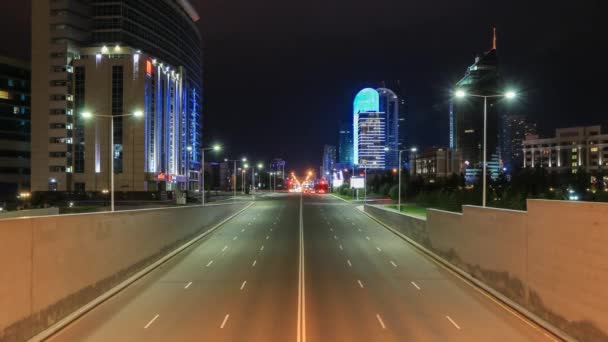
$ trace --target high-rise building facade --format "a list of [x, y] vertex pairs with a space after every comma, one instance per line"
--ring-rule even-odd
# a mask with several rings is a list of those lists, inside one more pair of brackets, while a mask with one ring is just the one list
[[338, 160], [340, 164], [344, 165], [344, 167], [349, 167], [353, 165], [353, 134], [352, 129], [353, 126], [346, 122], [342, 122], [340, 126], [338, 144]]
[[514, 169], [522, 168], [523, 164], [523, 141], [527, 135], [537, 135], [537, 129], [536, 124], [531, 122], [521, 115], [505, 115], [503, 120], [502, 137], [502, 144], [503, 150], [502, 155], [504, 163], [504, 167], [510, 172]]
[[537, 135], [527, 135], [523, 141], [524, 167], [541, 167], [546, 169], [551, 172], [559, 172], [576, 173], [580, 167], [587, 172], [596, 172], [608, 169], [608, 134], [601, 134], [601, 126], [589, 126], [585, 127], [577, 127], [556, 129], [555, 137], [551, 138], [541, 138]]
[[392, 90], [385, 88], [379, 88], [377, 90], [379, 94], [379, 111], [385, 114], [386, 129], [385, 134], [386, 141], [385, 144], [385, 157], [386, 167], [391, 169], [398, 166], [399, 140], [400, 98]]
[[358, 164], [360, 168], [377, 169], [386, 169], [385, 149], [386, 135], [386, 121], [384, 113], [376, 112], [361, 112], [358, 116], [357, 127], [358, 125]]
[[367, 165], [368, 168], [382, 169], [398, 167], [398, 155], [400, 147], [400, 104], [401, 100], [397, 94], [388, 88], [364, 88], [356, 95], [353, 104], [353, 163], [360, 166]]
[[[33, 119], [32, 132], [32, 191], [101, 191], [109, 188], [110, 157], [114, 165], [116, 191], [146, 191], [197, 188], [200, 175], [200, 149], [202, 142], [202, 123], [201, 100], [202, 93], [201, 38], [196, 25], [198, 16], [187, 0], [101, 0], [91, 1], [81, 0], [63, 1], [41, 0], [32, 3], [32, 110]], [[82, 113], [90, 113], [93, 117], [85, 120]], [[143, 113], [143, 117], [137, 118], [135, 113]], [[110, 147], [110, 134], [114, 143]]]
[[[484, 98], [469, 96], [462, 99], [454, 99], [450, 105], [450, 146], [455, 148], [462, 159], [461, 164], [461, 171], [465, 176], [468, 182], [472, 182], [481, 175], [483, 158]], [[464, 77], [456, 83], [456, 88], [464, 91], [469, 94], [482, 95], [498, 95], [500, 79], [498, 69], [497, 49], [494, 42], [492, 49], [476, 57], [474, 63], [468, 67]], [[487, 160], [492, 161], [490, 174], [497, 175], [500, 167], [499, 134], [499, 122], [498, 99], [493, 97], [487, 99]]]
[[354, 164], [363, 167], [378, 169], [385, 169], [386, 125], [386, 114], [379, 111], [380, 103], [380, 96], [377, 90], [370, 88], [365, 88], [358, 92], [353, 103], [353, 134]]
[[337, 156], [337, 150], [336, 146], [332, 145], [325, 145], [323, 150], [322, 163], [321, 172], [322, 170], [322, 177], [328, 176], [332, 174], [336, 164]]
[[16, 195], [21, 192], [28, 192], [30, 187], [30, 66], [26, 62], [0, 56], [0, 200], [14, 200]]

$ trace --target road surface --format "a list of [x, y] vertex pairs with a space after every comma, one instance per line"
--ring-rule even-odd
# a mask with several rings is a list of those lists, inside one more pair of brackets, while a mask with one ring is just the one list
[[510, 312], [479, 291], [436, 264], [361, 212], [353, 205], [328, 195], [267, 194], [258, 197], [254, 205], [211, 234], [51, 337], [50, 341], [308, 341], [549, 341], [555, 340], [544, 331]]

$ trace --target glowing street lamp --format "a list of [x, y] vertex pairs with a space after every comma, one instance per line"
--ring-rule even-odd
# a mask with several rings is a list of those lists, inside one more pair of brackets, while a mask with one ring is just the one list
[[478, 97], [484, 99], [483, 129], [483, 152], [482, 191], [482, 206], [486, 208], [486, 202], [487, 182], [486, 178], [487, 170], [487, 151], [486, 153], [487, 145], [487, 98], [505, 98], [510, 100], [515, 98], [517, 96], [516, 91], [510, 90], [503, 94], [486, 95], [472, 94], [467, 93], [461, 89], [457, 89], [454, 94], [456, 98], [473, 97]]
[[89, 111], [85, 111], [80, 114], [83, 119], [88, 120], [94, 118], [110, 118], [110, 130], [109, 135], [110, 145], [109, 154], [110, 164], [109, 162], [110, 176], [111, 212], [115, 211], [114, 181], [114, 117], [125, 117], [132, 116], [138, 118], [142, 118], [144, 115], [143, 111], [137, 110], [132, 113], [128, 113], [117, 115], [112, 115], [94, 114]]
[[216, 151], [216, 152], [221, 150], [222, 146], [218, 144], [216, 144], [209, 148], [201, 148], [202, 156], [202, 171], [201, 169], [202, 176], [200, 184], [202, 189], [201, 194], [201, 204], [205, 206], [205, 188], [204, 184], [205, 180], [205, 151], [210, 151], [208, 150]]

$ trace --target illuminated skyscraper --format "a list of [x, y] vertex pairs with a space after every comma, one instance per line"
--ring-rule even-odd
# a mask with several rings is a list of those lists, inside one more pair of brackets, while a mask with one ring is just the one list
[[385, 151], [386, 167], [391, 169], [398, 166], [399, 135], [400, 113], [400, 98], [392, 90], [385, 88], [379, 88], [377, 90], [379, 94], [379, 111], [385, 114], [385, 130], [386, 128], [385, 137], [385, 146], [389, 149]]
[[322, 177], [326, 177], [332, 173], [336, 163], [337, 153], [336, 146], [332, 145], [325, 145], [324, 147], [322, 161]]
[[386, 118], [384, 113], [376, 112], [361, 112], [358, 117], [358, 155], [359, 153], [358, 164], [360, 168], [364, 166], [370, 169], [386, 169], [386, 153], [385, 149], [386, 135]]
[[[115, 189], [122, 191], [145, 191], [198, 188], [202, 134], [202, 87], [201, 38], [196, 22], [200, 18], [187, 0], [155, 0], [143, 1], [121, 0], [73, 0], [69, 1], [35, 0], [32, 6], [32, 191], [100, 191], [109, 188], [110, 172], [115, 174]], [[110, 119], [112, 115], [114, 145], [110, 147]], [[98, 117], [86, 120], [81, 116], [84, 111]], [[142, 112], [143, 118], [122, 116]], [[109, 159], [113, 159], [114, 169], [110, 170]]]
[[338, 153], [338, 157], [339, 163], [346, 167], [349, 167], [353, 165], [353, 131], [352, 125], [346, 122], [342, 122], [340, 126], [339, 134]]
[[[462, 159], [461, 171], [470, 183], [481, 175], [483, 155], [483, 99], [476, 97], [468, 97], [453, 100], [450, 106], [450, 147], [454, 147]], [[468, 67], [464, 77], [456, 84], [456, 88], [463, 90], [468, 93], [480, 95], [493, 95], [498, 93], [500, 80], [498, 69], [498, 61], [495, 42], [492, 49], [476, 57], [474, 63]], [[500, 166], [499, 141], [499, 122], [498, 99], [489, 97], [488, 101], [487, 130], [487, 156], [489, 172], [493, 177], [498, 174]]]

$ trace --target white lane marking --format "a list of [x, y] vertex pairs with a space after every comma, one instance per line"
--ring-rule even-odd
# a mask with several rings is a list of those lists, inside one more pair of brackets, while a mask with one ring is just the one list
[[222, 250], [222, 252], [226, 250], [228, 247], [229, 246], [225, 245]]
[[270, 232], [272, 232], [272, 228], [270, 228]]
[[331, 228], [328, 229], [332, 232], [333, 232], [333, 229]]
[[305, 258], [304, 254], [305, 250], [304, 243], [304, 234], [303, 211], [303, 195], [301, 194], [300, 200], [299, 223], [299, 273], [298, 296], [298, 310], [297, 317], [298, 315], [297, 328], [297, 342], [306, 342], [306, 310], [305, 305], [306, 301], [305, 296]]
[[356, 223], [352, 222], [352, 225], [355, 226], [355, 224]]
[[364, 287], [361, 281], [359, 280], [357, 280], [358, 283], [361, 288], [365, 288]]
[[411, 283], [417, 290], [421, 290], [421, 289], [416, 283], [412, 281]]
[[380, 247], [376, 247], [376, 249], [380, 252], [382, 252], [382, 249]]
[[334, 239], [337, 240], [338, 239], [336, 235], [334, 235]]
[[367, 235], [366, 238], [369, 242], [370, 238], [369, 235], [368, 237]]
[[358, 230], [359, 232], [363, 232], [362, 231], [359, 227]]
[[260, 251], [263, 251], [264, 249], [264, 245], [262, 245], [260, 249]]
[[461, 329], [459, 325], [449, 316], [446, 316], [447, 319], [459, 330]]
[[235, 240], [239, 237], [237, 236], [235, 236], [234, 235], [233, 240]]
[[277, 223], [278, 222], [273, 222], [273, 225], [276, 225]]
[[343, 246], [340, 244], [339, 245], [339, 249], [342, 250], [343, 250]]
[[254, 260], [252, 264], [252, 267], [256, 267], [255, 266], [257, 262], [257, 260]]
[[382, 328], [382, 329], [386, 329], [386, 327], [380, 315], [378, 314], [376, 314], [376, 317], [380, 324]]
[[349, 267], [352, 267], [352, 265], [349, 259], [347, 259], [347, 263]]
[[241, 292], [243, 290], [247, 282], [246, 280], [244, 281], [243, 282], [240, 288]]
[[221, 324], [220, 328], [223, 329], [230, 315], [228, 314], [226, 314], [224, 319], [222, 323]]
[[255, 222], [256, 218], [256, 217], [254, 217], [253, 219]]
[[185, 285], [184, 289], [187, 289], [189, 287], [191, 287], [189, 286], [193, 283], [191, 282], [190, 282], [186, 285]]
[[390, 262], [392, 265], [392, 267], [393, 265], [396, 269], [397, 265], [394, 261], [391, 260]]
[[157, 315], [149, 321], [145, 326], [144, 329], [147, 329], [159, 316], [159, 314], [155, 314]]
[[253, 224], [250, 222], [249, 221], [248, 226], [251, 226]]
[[266, 237], [266, 240], [268, 240], [270, 236], [268, 234]]
[[245, 232], [245, 231], [244, 227], [242, 230], [241, 228], [241, 232]]
[[206, 266], [206, 267], [210, 267], [212, 265], [213, 261], [212, 259]]

